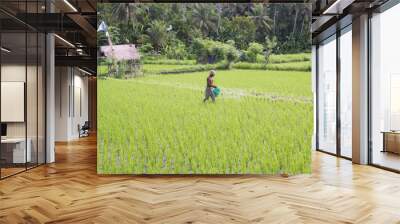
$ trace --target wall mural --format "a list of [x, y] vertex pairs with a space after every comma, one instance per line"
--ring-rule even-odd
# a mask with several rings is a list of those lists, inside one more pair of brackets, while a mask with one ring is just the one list
[[206, 3], [186, 4], [122, 3], [116, 4], [104, 3], [98, 5], [98, 44], [99, 48], [98, 73], [98, 173], [105, 174], [291, 174], [310, 173], [312, 132], [313, 128], [313, 95], [311, 87], [311, 37], [310, 32], [311, 4], [242, 4]]

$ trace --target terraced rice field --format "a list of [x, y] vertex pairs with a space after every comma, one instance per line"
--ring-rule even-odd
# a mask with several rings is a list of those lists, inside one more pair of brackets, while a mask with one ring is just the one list
[[98, 145], [98, 172], [105, 174], [269, 174], [286, 173], [290, 174], [309, 173], [311, 160], [312, 110], [313, 110], [310, 72], [288, 72], [249, 70], [232, 70], [228, 71], [217, 71], [216, 83], [222, 90], [222, 95], [218, 97], [216, 103], [202, 103], [207, 72], [192, 73], [175, 75], [158, 75], [142, 77], [130, 80], [107, 79], [98, 81], [99, 112]]

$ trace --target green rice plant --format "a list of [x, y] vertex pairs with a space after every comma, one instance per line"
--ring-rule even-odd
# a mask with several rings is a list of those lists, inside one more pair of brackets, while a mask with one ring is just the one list
[[148, 75], [149, 74], [178, 74], [196, 72], [209, 70], [214, 69], [226, 69], [227, 63], [228, 62], [220, 62], [222, 63], [212, 64], [206, 64], [188, 65], [184, 65], [156, 64], [144, 64], [144, 73]]
[[[150, 76], [129, 80], [118, 80], [114, 79], [98, 80], [98, 126], [98, 172], [105, 174], [229, 174], [271, 174], [286, 173], [290, 174], [309, 173], [311, 158], [312, 112], [313, 108], [311, 100], [302, 101], [297, 99], [311, 98], [309, 73], [293, 72], [269, 72], [254, 70], [234, 70], [217, 72], [216, 82], [222, 89], [222, 96], [217, 98], [217, 103], [202, 103], [206, 73], [193, 73], [185, 75]], [[237, 95], [229, 89], [248, 93]], [[258, 94], [272, 95], [277, 98], [264, 97]], [[289, 88], [292, 83], [295, 88]]]
[[285, 71], [307, 71], [307, 72], [311, 71], [311, 62], [309, 61], [305, 61], [303, 62], [294, 62], [284, 63], [272, 64], [268, 64], [267, 67], [268, 70]]
[[[261, 70], [235, 70], [217, 70], [217, 75], [215, 79], [216, 84], [225, 90], [225, 95], [228, 90], [234, 94], [259, 95], [265, 95], [273, 97], [293, 97], [297, 99], [303, 99], [310, 102], [312, 101], [311, 82], [311, 76], [310, 72], [267, 71]], [[150, 83], [155, 83], [159, 85], [181, 87], [203, 91], [208, 71], [199, 72], [184, 74], [173, 74], [161, 77], [155, 76], [147, 76], [138, 80]]]
[[154, 60], [144, 59], [142, 62], [145, 64], [150, 64], [167, 65], [194, 65], [196, 64], [196, 60], [185, 60], [167, 59], [162, 59]]
[[261, 70], [266, 70], [267, 67], [266, 64], [258, 63], [243, 62], [239, 62], [234, 64], [233, 64], [232, 68], [239, 69], [244, 69]]
[[301, 53], [297, 54], [288, 54], [274, 55], [270, 55], [269, 59], [269, 63], [270, 63], [274, 64], [279, 63], [298, 62], [309, 61], [311, 60], [311, 53]]
[[172, 71], [179, 69], [188, 69], [193, 67], [193, 65], [183, 65], [165, 64], [143, 64], [143, 71], [146, 75], [151, 74], [159, 74], [163, 72]]
[[100, 65], [99, 64], [97, 73], [100, 74], [106, 74], [108, 72], [108, 68], [107, 65]]
[[233, 64], [232, 68], [239, 69], [243, 69], [262, 70], [266, 70], [287, 71], [311, 71], [311, 62], [309, 61], [304, 61], [300, 62], [290, 62], [286, 63], [266, 64], [256, 63], [240, 62]]

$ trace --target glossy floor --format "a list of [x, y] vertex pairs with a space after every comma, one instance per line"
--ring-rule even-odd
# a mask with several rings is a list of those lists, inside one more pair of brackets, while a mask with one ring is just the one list
[[389, 152], [383, 152], [376, 150], [373, 155], [373, 162], [374, 164], [393, 169], [398, 170], [400, 171], [400, 155], [398, 154], [393, 153]]
[[394, 223], [400, 223], [400, 175], [368, 166], [353, 165], [350, 161], [317, 152], [313, 153], [313, 174], [289, 177], [240, 175], [230, 176], [100, 176], [96, 175], [96, 139], [92, 137], [67, 144], [57, 144], [56, 163], [40, 167], [0, 181], [0, 223], [185, 223]]

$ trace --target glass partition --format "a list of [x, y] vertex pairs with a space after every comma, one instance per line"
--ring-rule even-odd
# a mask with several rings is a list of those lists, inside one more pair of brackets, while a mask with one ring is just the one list
[[331, 153], [336, 153], [336, 36], [334, 35], [319, 45], [318, 52], [318, 122], [318, 149], [324, 151]]
[[25, 170], [26, 168], [26, 162], [31, 162], [31, 152], [26, 137], [27, 130], [26, 119], [26, 93], [27, 87], [26, 82], [27, 74], [26, 59], [27, 61], [26, 33], [12, 32], [7, 33], [3, 32], [1, 35], [1, 86], [1, 122], [2, 130], [1, 145], [2, 177], [6, 177]]
[[341, 31], [340, 42], [340, 102], [340, 116], [341, 128], [340, 133], [341, 145], [340, 149], [341, 155], [348, 158], [352, 158], [352, 33], [352, 29], [351, 25]]
[[44, 33], [38, 33], [38, 61], [37, 68], [38, 72], [37, 77], [37, 91], [38, 89], [37, 96], [37, 116], [38, 114], [37, 121], [37, 144], [38, 150], [37, 161], [39, 165], [45, 163], [46, 156], [45, 145], [45, 105], [45, 101], [46, 97], [45, 95], [46, 91], [45, 90], [46, 86], [45, 81], [46, 81], [45, 76], [46, 55], [45, 48], [46, 41]]
[[[45, 162], [45, 60], [46, 56], [45, 49], [45, 35], [26, 24], [14, 18], [11, 14], [7, 14], [0, 12], [0, 49], [1, 53], [0, 62], [0, 89], [1, 95], [0, 99], [1, 103], [0, 107], [1, 133], [0, 156], [0, 178], [4, 178], [37, 166]], [[25, 16], [24, 12], [33, 13], [37, 13], [43, 10], [44, 1], [14, 1], [7, 4], [1, 4], [0, 6], [15, 10], [16, 17]]]
[[37, 108], [38, 102], [37, 103], [38, 94], [38, 90], [37, 86], [38, 82], [38, 65], [37, 67], [38, 59], [38, 51], [37, 47], [38, 43], [38, 37], [37, 33], [33, 32], [27, 32], [27, 50], [28, 54], [27, 69], [27, 96], [26, 100], [27, 106], [26, 108], [27, 112], [27, 139], [28, 145], [27, 150], [31, 151], [30, 156], [31, 157], [27, 164], [27, 168], [33, 167], [37, 165], [37, 161], [38, 153], [37, 155], [38, 143], [37, 139], [38, 125], [38, 106]]
[[376, 165], [396, 170], [400, 170], [400, 78], [400, 65], [399, 60], [400, 44], [399, 46], [400, 33], [393, 27], [398, 27], [398, 21], [400, 21], [400, 5], [397, 5], [382, 13], [374, 15], [371, 19], [372, 38], [371, 51], [372, 68], [371, 79], [371, 133], [372, 143], [371, 162]]

